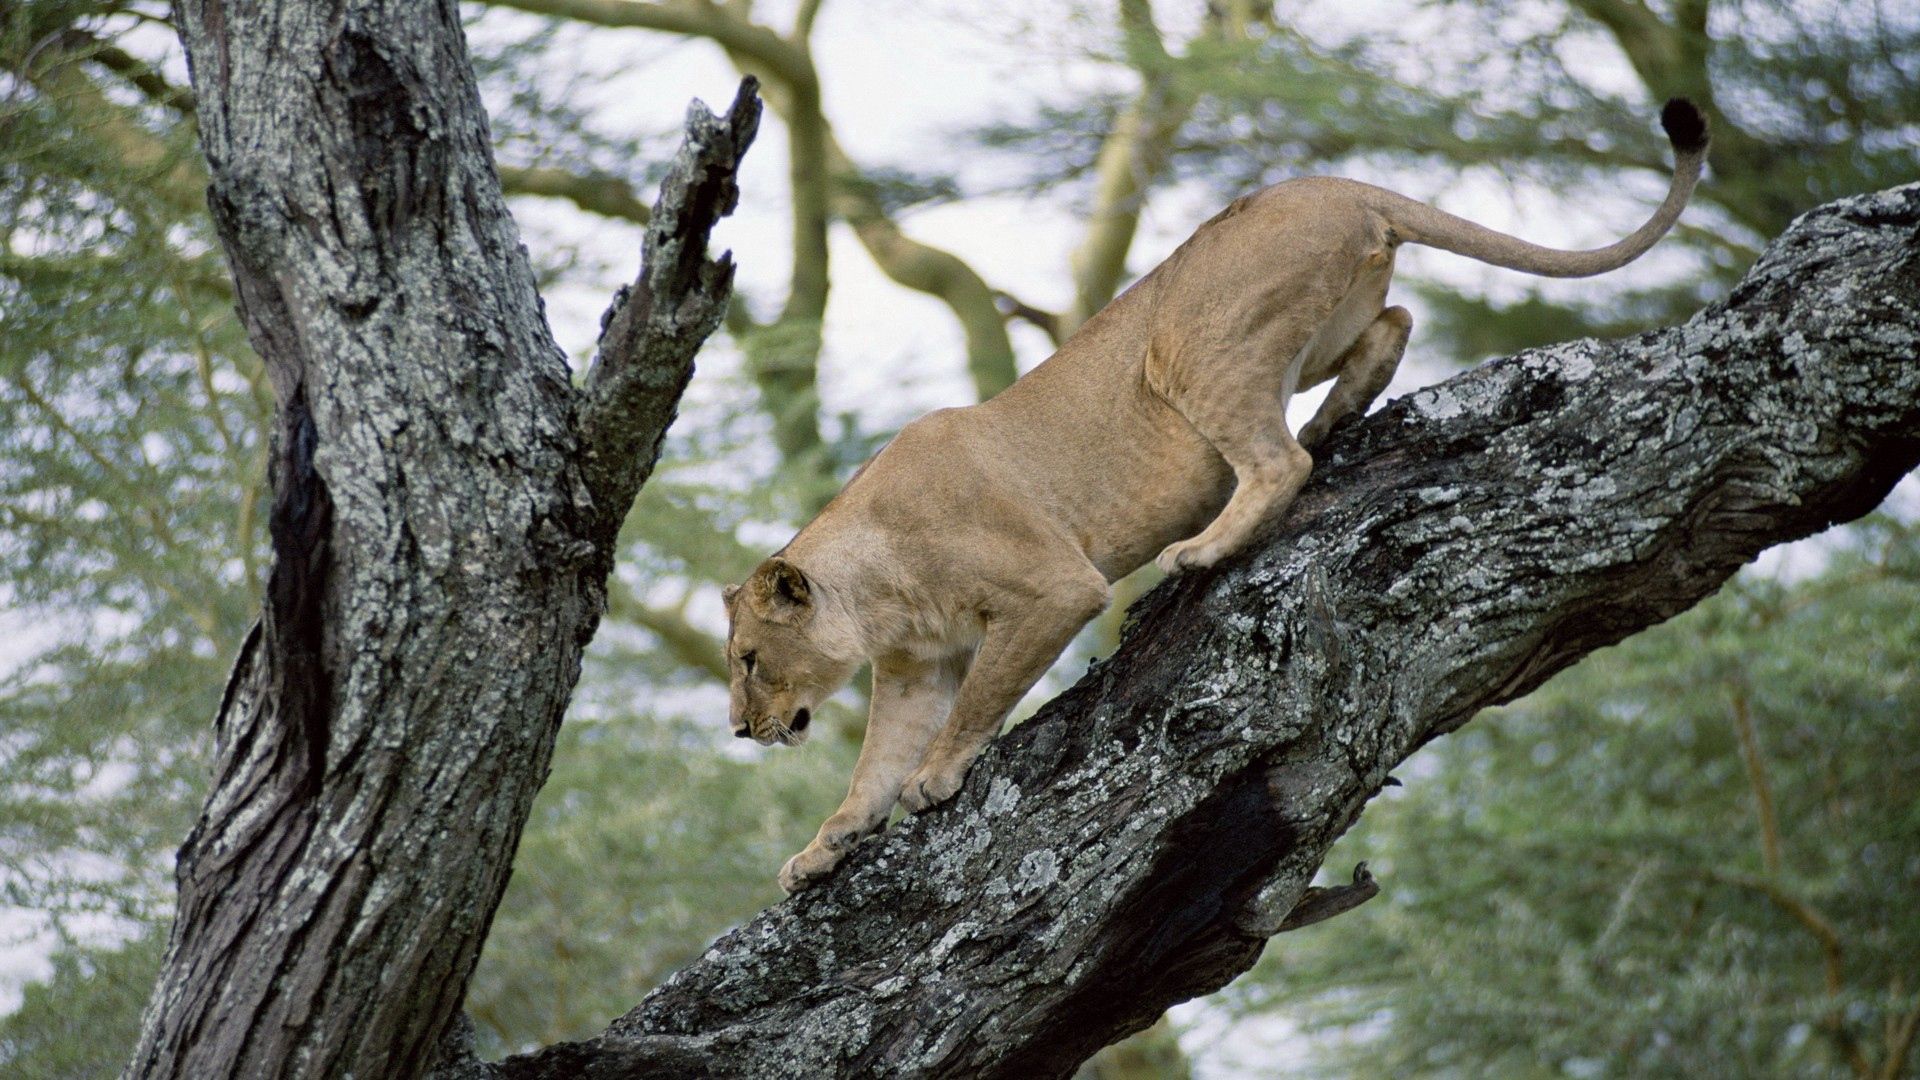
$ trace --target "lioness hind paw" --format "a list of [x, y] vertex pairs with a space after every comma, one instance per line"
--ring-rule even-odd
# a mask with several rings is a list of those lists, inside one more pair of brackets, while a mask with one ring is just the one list
[[1187, 569], [1203, 569], [1213, 565], [1220, 559], [1220, 554], [1212, 543], [1201, 542], [1196, 539], [1176, 542], [1167, 546], [1156, 559], [1156, 564], [1165, 574], [1172, 575]]

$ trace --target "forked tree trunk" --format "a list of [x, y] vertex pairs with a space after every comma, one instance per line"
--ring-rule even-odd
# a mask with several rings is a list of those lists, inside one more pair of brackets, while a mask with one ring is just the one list
[[617, 529], [654, 460], [698, 346], [723, 315], [732, 266], [705, 260], [707, 230], [734, 202], [733, 173], [759, 115], [748, 87], [725, 122], [697, 110], [650, 227], [641, 279], [615, 303], [587, 387], [578, 391], [543, 318], [529, 265], [503, 201], [455, 4], [395, 3], [238, 5], [195, 0], [179, 4], [211, 179], [209, 198], [252, 342], [267, 364], [279, 405], [273, 455], [272, 569], [264, 615], [244, 646], [219, 711], [214, 786], [179, 858], [179, 912], [129, 1077], [403, 1077], [425, 1070], [466, 989], [603, 602]]
[[1843, 201], [1800, 220], [1733, 296], [1681, 327], [1621, 343], [1576, 342], [1498, 362], [1402, 400], [1332, 439], [1303, 498], [1248, 556], [1150, 595], [1119, 653], [988, 753], [957, 800], [861, 846], [831, 881], [730, 934], [597, 1039], [487, 1065], [446, 1039], [598, 614], [617, 527], [651, 464], [698, 344], [720, 317], [730, 273], [700, 254], [757, 113], [743, 100], [723, 123], [701, 114], [649, 234], [647, 270], [616, 306], [586, 388], [571, 387], [500, 197], [454, 6], [296, 1], [268, 8], [189, 0], [180, 7], [211, 170], [211, 200], [253, 341], [269, 365], [280, 402], [269, 602], [222, 702], [215, 788], [180, 858], [180, 913], [130, 1076], [418, 1076], [444, 1046], [443, 1076], [1061, 1076], [1094, 1050], [1246, 970], [1270, 936], [1343, 909], [1372, 888], [1306, 893], [1326, 850], [1407, 753], [1585, 654], [1696, 603], [1761, 548], [1866, 512], [1920, 456], [1920, 186]]

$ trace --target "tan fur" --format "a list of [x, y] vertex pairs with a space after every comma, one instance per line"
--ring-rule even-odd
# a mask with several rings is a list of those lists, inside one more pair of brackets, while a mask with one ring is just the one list
[[[780, 884], [792, 892], [825, 875], [860, 838], [883, 826], [896, 801], [915, 811], [950, 798], [1008, 713], [1110, 595], [1108, 585], [1154, 557], [1167, 572], [1211, 566], [1241, 548], [1260, 525], [1284, 510], [1309, 475], [1312, 448], [1340, 419], [1362, 412], [1393, 376], [1412, 324], [1406, 309], [1384, 306], [1396, 250], [1404, 242], [1423, 243], [1538, 274], [1570, 276], [1610, 270], [1638, 256], [1673, 224], [1700, 172], [1705, 147], [1680, 155], [1670, 195], [1647, 225], [1619, 244], [1593, 252], [1559, 252], [1530, 245], [1363, 183], [1321, 178], [1289, 181], [1236, 201], [1077, 332], [1056, 354], [1000, 394], [976, 406], [938, 411], [908, 425], [784, 550], [728, 595], [732, 720], [736, 732], [767, 742], [799, 742], [810, 712], [869, 659], [875, 668], [871, 718], [848, 796], [811, 844], [781, 869]], [[1336, 385], [1297, 441], [1284, 422], [1294, 390], [1331, 379]]]

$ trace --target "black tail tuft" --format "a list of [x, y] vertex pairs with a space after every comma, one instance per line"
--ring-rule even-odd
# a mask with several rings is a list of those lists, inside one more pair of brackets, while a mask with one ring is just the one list
[[1666, 101], [1661, 114], [1661, 124], [1678, 154], [1692, 154], [1700, 152], [1707, 146], [1709, 140], [1707, 119], [1691, 101], [1685, 98], [1674, 98]]

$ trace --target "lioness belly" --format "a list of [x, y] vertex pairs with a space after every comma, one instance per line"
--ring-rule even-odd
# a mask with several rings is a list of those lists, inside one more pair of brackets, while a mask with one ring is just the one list
[[991, 410], [1010, 465], [1008, 472], [1053, 523], [1109, 581], [1116, 580], [1149, 561], [1169, 543], [1197, 532], [1218, 513], [1232, 492], [1233, 473], [1224, 460], [1175, 410], [1145, 388], [1142, 381], [1119, 379], [1076, 402], [1085, 385], [1056, 387], [1045, 411], [1006, 407], [1021, 404], [1018, 397]]

